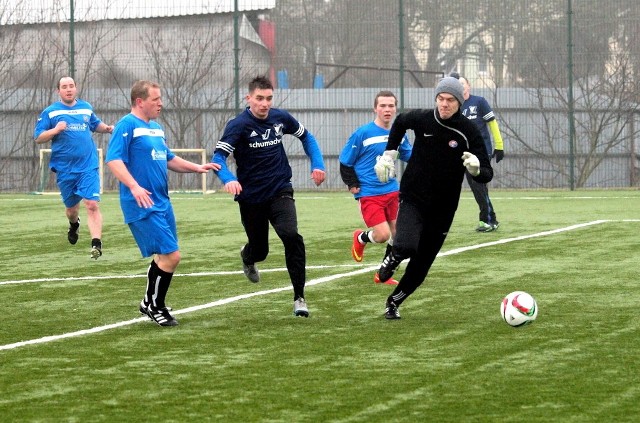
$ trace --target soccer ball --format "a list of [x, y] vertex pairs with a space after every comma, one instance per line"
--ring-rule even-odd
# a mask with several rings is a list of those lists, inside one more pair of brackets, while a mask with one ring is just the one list
[[502, 301], [500, 307], [501, 318], [508, 324], [513, 327], [519, 327], [527, 325], [531, 323], [536, 319], [538, 312], [538, 307], [534, 298], [528, 293], [521, 291], [514, 291], [506, 296]]

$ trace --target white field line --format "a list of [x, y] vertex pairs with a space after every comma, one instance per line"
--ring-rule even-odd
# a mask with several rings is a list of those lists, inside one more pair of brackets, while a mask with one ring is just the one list
[[[40, 344], [68, 338], [101, 332], [149, 320], [146, 316], [137, 318], [83, 330], [18, 342], [4, 345], [0, 345], [0, 351], [13, 349], [29, 345]], [[539, 237], [547, 236], [595, 225], [611, 222], [611, 220], [599, 220], [537, 233], [499, 240], [455, 249], [440, 253], [437, 256], [444, 256], [456, 254], [476, 249]], [[177, 315], [210, 308], [258, 296], [291, 290], [290, 286], [282, 287], [245, 294], [227, 298], [200, 305], [173, 311], [173, 314]], [[341, 278], [370, 272], [378, 268], [378, 266], [368, 266], [357, 270], [328, 276], [311, 280], [307, 282], [306, 286], [310, 286], [324, 283]], [[214, 274], [235, 274], [240, 272], [218, 272], [214, 273], [198, 273], [199, 276]], [[315, 266], [312, 268], [334, 268], [343, 266]], [[63, 280], [78, 279], [101, 279], [94, 276], [94, 278], [69, 278]], [[639, 219], [624, 220], [624, 222], [640, 222]], [[287, 269], [272, 269], [268, 271], [282, 271]], [[141, 276], [124, 276], [128, 278]], [[197, 274], [185, 274], [184, 276]]]

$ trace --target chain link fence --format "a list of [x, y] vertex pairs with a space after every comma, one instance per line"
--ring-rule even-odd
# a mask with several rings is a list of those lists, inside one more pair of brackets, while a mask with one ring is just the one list
[[[56, 84], [61, 76], [73, 75], [84, 99], [90, 102], [103, 121], [112, 124], [129, 112], [129, 88], [136, 79], [152, 79], [162, 84], [164, 107], [160, 122], [165, 128], [170, 148], [205, 149], [209, 158], [227, 120], [241, 110], [248, 80], [261, 73], [270, 76], [276, 87], [274, 106], [286, 108], [318, 137], [329, 175], [321, 189], [344, 190], [336, 158], [351, 132], [373, 118], [373, 98], [379, 89], [392, 89], [400, 100], [400, 110], [434, 107], [434, 87], [439, 77], [455, 71], [465, 76], [472, 84], [472, 93], [486, 97], [494, 109], [505, 140], [505, 160], [495, 166], [494, 188], [612, 188], [640, 186], [640, 148], [638, 144], [640, 48], [640, 9], [633, 0], [619, 0], [605, 4], [591, 0], [534, 0], [519, 2], [505, 0], [395, 1], [366, 0], [126, 1], [55, 0], [51, 1], [0, 0], [0, 192], [30, 192], [55, 190], [54, 177], [41, 168], [39, 146], [33, 142], [33, 128], [40, 111], [57, 99]], [[299, 189], [314, 188], [309, 178], [309, 164], [299, 143], [293, 138], [284, 140], [294, 171], [294, 185]], [[172, 176], [172, 189], [199, 190], [202, 184], [200, 177]], [[115, 179], [106, 170], [103, 185], [106, 191], [117, 189]], [[95, 134], [96, 146], [107, 151], [109, 136]], [[206, 183], [208, 190], [220, 189], [219, 181], [211, 174]], [[185, 158], [200, 161], [199, 154]]]

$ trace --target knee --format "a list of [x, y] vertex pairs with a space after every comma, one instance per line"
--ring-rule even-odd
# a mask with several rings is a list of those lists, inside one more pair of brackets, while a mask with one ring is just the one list
[[379, 243], [383, 243], [388, 241], [391, 237], [391, 232], [389, 228], [388, 227], [386, 228], [382, 227], [380, 228], [375, 228], [373, 233], [373, 237], [376, 242]]
[[97, 213], [99, 210], [99, 204], [97, 201], [93, 200], [85, 200], [84, 203], [86, 208], [89, 213]]
[[177, 251], [167, 254], [159, 254], [158, 257], [157, 264], [160, 269], [166, 272], [173, 273], [179, 264], [181, 259], [181, 255], [179, 251]]

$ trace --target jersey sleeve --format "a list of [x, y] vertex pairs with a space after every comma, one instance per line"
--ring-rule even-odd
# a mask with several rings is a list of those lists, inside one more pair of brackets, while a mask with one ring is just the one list
[[128, 147], [133, 137], [133, 131], [125, 121], [121, 121], [115, 126], [110, 139], [104, 163], [115, 160], [122, 160], [125, 164], [129, 162], [129, 157], [128, 153], [129, 149]]
[[51, 129], [51, 123], [47, 109], [44, 109], [39, 116], [34, 129], [34, 133], [33, 138], [35, 139], [43, 132], [47, 130]]
[[485, 122], [489, 122], [495, 119], [495, 115], [491, 107], [488, 102], [484, 97], [480, 97], [478, 104], [478, 114]]
[[362, 144], [362, 141], [360, 131], [355, 131], [348, 139], [339, 156], [339, 162], [347, 166], [353, 167], [359, 157]]
[[285, 128], [284, 133], [292, 135], [298, 138], [301, 142], [306, 155], [310, 158], [312, 171], [315, 169], [325, 170], [322, 154], [318, 143], [314, 135], [309, 131], [289, 113], [285, 111]]

